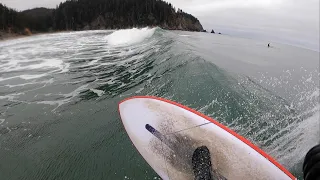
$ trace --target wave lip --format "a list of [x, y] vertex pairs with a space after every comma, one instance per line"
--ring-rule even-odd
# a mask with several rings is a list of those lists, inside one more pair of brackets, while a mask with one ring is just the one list
[[125, 29], [116, 31], [106, 37], [106, 39], [109, 45], [116, 46], [124, 46], [136, 44], [144, 41], [144, 40], [149, 38], [152, 37], [156, 29], [157, 28], [143, 28], [141, 29], [133, 28], [131, 29]]

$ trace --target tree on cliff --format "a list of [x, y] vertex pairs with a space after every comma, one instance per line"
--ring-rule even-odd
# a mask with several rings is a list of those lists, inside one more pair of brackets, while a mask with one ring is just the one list
[[[179, 9], [176, 11], [174, 7], [169, 3], [159, 0], [94, 0], [96, 1], [88, 0], [69, 0], [61, 4], [55, 9], [53, 14], [54, 24], [54, 29], [61, 30], [75, 30], [82, 29], [87, 26], [91, 29], [104, 28], [112, 29], [142, 26], [159, 26], [170, 29], [170, 28], [175, 29], [182, 23], [180, 20], [184, 18], [194, 24], [200, 21], [191, 15], [186, 13]], [[197, 30], [197, 28], [191, 28], [187, 30]]]
[[5, 6], [0, 3], [0, 29], [2, 30], [6, 30], [4, 29], [10, 28], [16, 25], [17, 23], [17, 19], [18, 13], [16, 11]]
[[42, 31], [46, 31], [51, 27], [52, 27], [53, 22], [52, 21], [52, 10], [44, 8], [36, 8], [32, 10], [28, 10], [20, 12], [17, 12], [16, 10], [9, 8], [4, 5], [0, 3], [0, 30], [4, 31], [19, 32], [24, 31], [26, 27], [32, 29], [30, 30]]

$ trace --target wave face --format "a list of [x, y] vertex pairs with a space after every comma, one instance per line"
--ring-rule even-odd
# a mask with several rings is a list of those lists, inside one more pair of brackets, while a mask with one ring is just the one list
[[157, 96], [173, 100], [197, 110], [217, 120], [247, 138], [270, 154], [293, 173], [300, 178], [303, 158], [308, 149], [318, 143], [319, 131], [319, 56], [317, 52], [281, 44], [273, 44], [273, 48], [267, 48], [264, 42], [219, 35], [174, 31], [166, 31], [159, 28], [145, 28], [111, 31], [89, 31], [43, 35], [1, 42], [0, 47], [0, 158], [2, 165], [0, 170], [4, 179], [88, 179], [157, 179], [157, 176], [136, 151], [126, 134], [119, 118], [117, 107], [118, 102], [130, 96], [143, 95]]
[[127, 46], [142, 42], [143, 41], [146, 39], [151, 37], [154, 33], [156, 29], [156, 28], [151, 29], [147, 28], [140, 29], [132, 28], [134, 29], [130, 29], [120, 30], [116, 31], [106, 37], [106, 39], [109, 44], [109, 45], [116, 46], [122, 46], [127, 45]]

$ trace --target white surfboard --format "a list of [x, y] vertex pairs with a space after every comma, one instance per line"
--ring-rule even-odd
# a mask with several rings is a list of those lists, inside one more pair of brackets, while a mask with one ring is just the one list
[[292, 174], [263, 151], [244, 138], [234, 132], [216, 121], [194, 110], [179, 104], [162, 98], [141, 96], [143, 97], [133, 97], [120, 102], [119, 107], [120, 115], [124, 126], [131, 140], [139, 152], [148, 163], [162, 179], [179, 180], [194, 180], [195, 178], [192, 163], [192, 157], [195, 150], [199, 147], [206, 146], [210, 152], [210, 157], [212, 165], [212, 174], [219, 179], [238, 180], [260, 179], [263, 180], [283, 180], [296, 179]]

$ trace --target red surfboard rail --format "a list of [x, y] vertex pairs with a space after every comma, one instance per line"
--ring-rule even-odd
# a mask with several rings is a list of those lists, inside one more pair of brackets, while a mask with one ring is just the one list
[[158, 97], [152, 96], [135, 96], [128, 98], [121, 101], [118, 106], [119, 111], [120, 113], [120, 104], [126, 101], [134, 99], [153, 99], [168, 103], [179, 107], [191, 112], [213, 123], [219, 127], [223, 129], [231, 134], [243, 142], [256, 151], [271, 162], [272, 163], [293, 180], [296, 180], [296, 178], [284, 167], [280, 164], [273, 158], [258, 147], [245, 138], [241, 136], [234, 131], [225, 126], [213, 119], [197, 111], [185, 106], [173, 101]]

